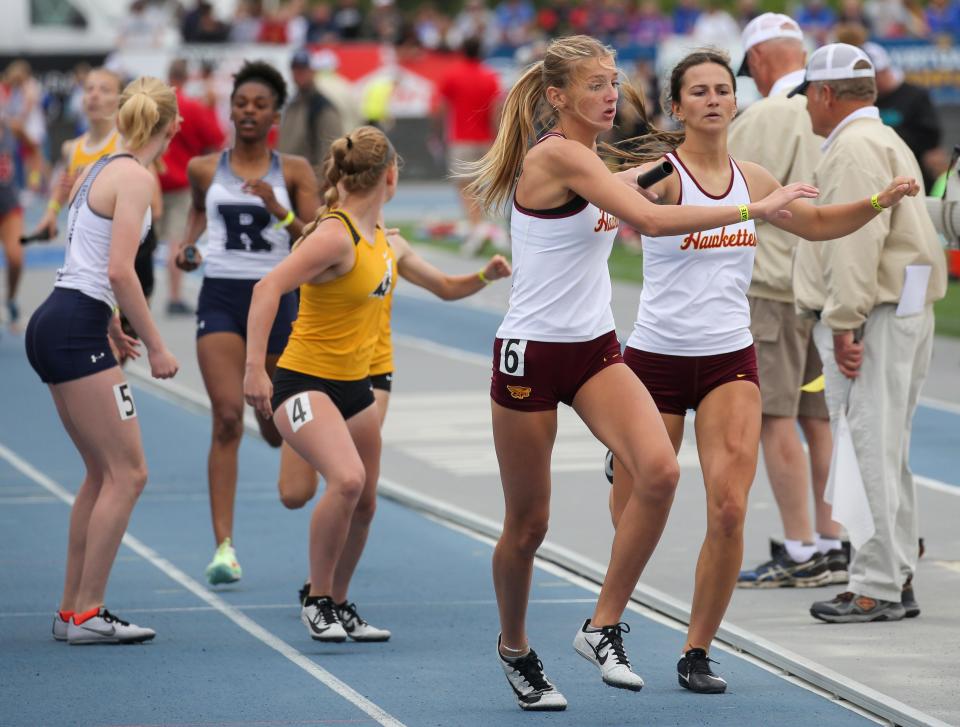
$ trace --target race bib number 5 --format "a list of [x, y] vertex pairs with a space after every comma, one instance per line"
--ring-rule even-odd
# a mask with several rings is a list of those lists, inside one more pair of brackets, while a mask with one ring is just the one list
[[505, 339], [501, 347], [499, 369], [502, 373], [513, 376], [524, 376], [524, 359], [525, 351], [528, 341], [517, 339]]
[[128, 383], [125, 382], [120, 384], [114, 385], [113, 390], [121, 420], [126, 420], [136, 416], [136, 411], [134, 401]]

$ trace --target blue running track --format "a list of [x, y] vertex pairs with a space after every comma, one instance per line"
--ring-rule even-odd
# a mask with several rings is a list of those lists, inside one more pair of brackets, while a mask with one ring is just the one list
[[[294, 513], [281, 508], [275, 493], [277, 453], [250, 437], [242, 445], [235, 533], [245, 578], [238, 585], [213, 592], [202, 585], [203, 570], [213, 551], [204, 475], [209, 419], [135, 386], [151, 478], [129, 524], [134, 548], [122, 547], [111, 580], [107, 605], [121, 616], [158, 630], [156, 640], [141, 646], [72, 647], [52, 640], [49, 627], [61, 590], [69, 507], [50, 490], [75, 491], [83, 472], [79, 459], [58, 421], [49, 394], [26, 364], [21, 339], [4, 335], [0, 347], [0, 584], [0, 723], [6, 727], [46, 725], [200, 726], [374, 724], [480, 727], [523, 725], [745, 725], [775, 719], [778, 726], [871, 724], [865, 718], [731, 654], [716, 651], [720, 671], [731, 684], [728, 695], [696, 696], [678, 687], [675, 668], [683, 633], [630, 612], [632, 629], [627, 642], [636, 667], [648, 684], [640, 694], [604, 687], [594, 669], [573, 652], [570, 643], [577, 627], [591, 611], [594, 593], [546, 569], [535, 572], [530, 625], [532, 642], [571, 704], [567, 712], [537, 715], [520, 712], [495, 659], [497, 617], [490, 575], [491, 545], [390, 502], [383, 501], [351, 594], [367, 620], [394, 630], [389, 644], [321, 644], [311, 641], [299, 620], [295, 594], [306, 573], [308, 508]], [[397, 320], [416, 321], [402, 309]]]

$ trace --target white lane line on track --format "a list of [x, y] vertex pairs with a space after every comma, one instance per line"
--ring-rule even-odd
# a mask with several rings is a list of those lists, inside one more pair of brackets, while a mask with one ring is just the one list
[[[290, 645], [270, 632], [186, 574], [138, 539], [128, 533], [124, 537], [122, 543], [180, 585], [262, 643], [283, 656], [341, 697], [348, 701], [384, 727], [405, 727], [404, 724]], [[59, 484], [45, 475], [4, 445], [0, 443], [0, 456], [27, 477], [68, 505], [73, 505], [74, 496]]]

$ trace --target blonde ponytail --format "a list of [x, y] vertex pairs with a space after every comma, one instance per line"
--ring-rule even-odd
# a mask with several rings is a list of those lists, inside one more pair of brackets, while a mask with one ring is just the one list
[[543, 126], [544, 106], [545, 99], [544, 62], [539, 61], [526, 70], [510, 91], [505, 101], [500, 117], [496, 139], [488, 151], [479, 161], [465, 164], [466, 172], [464, 176], [474, 178], [465, 188], [466, 194], [476, 197], [485, 210], [503, 209], [519, 173], [524, 154], [533, 140], [539, 126]]
[[299, 243], [313, 232], [325, 214], [339, 206], [340, 186], [348, 193], [360, 193], [370, 190], [378, 184], [389, 165], [397, 159], [396, 151], [387, 137], [380, 129], [370, 126], [361, 126], [350, 133], [337, 139], [331, 144], [323, 163], [324, 204], [320, 206], [314, 219], [304, 226], [301, 236], [294, 245]]
[[151, 77], [140, 77], [128, 84], [121, 95], [118, 115], [117, 126], [128, 150], [135, 151], [141, 149], [157, 134], [166, 128], [176, 117], [178, 113], [177, 101], [174, 90], [158, 79]]

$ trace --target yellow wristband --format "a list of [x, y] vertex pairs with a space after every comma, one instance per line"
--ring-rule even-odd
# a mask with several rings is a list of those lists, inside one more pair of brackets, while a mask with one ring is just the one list
[[483, 270], [477, 271], [477, 276], [484, 285], [488, 285], [492, 283], [484, 274]]
[[742, 204], [738, 206], [740, 217], [740, 221], [745, 222], [749, 220], [750, 216], [748, 206]]
[[56, 214], [60, 213], [61, 208], [61, 204], [57, 201], [55, 199], [51, 199], [47, 205], [48, 209], [52, 210]]
[[288, 227], [295, 219], [295, 214], [293, 210], [290, 210], [285, 217], [281, 220], [274, 224], [274, 229], [282, 229]]
[[871, 205], [874, 209], [878, 211], [882, 211], [886, 208], [880, 204], [879, 199], [879, 194], [875, 194], [871, 196], [870, 201]]

